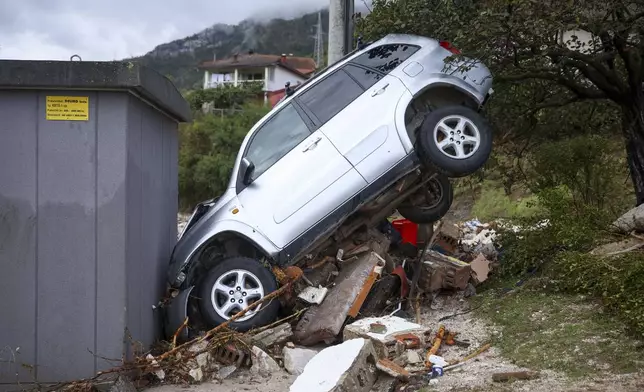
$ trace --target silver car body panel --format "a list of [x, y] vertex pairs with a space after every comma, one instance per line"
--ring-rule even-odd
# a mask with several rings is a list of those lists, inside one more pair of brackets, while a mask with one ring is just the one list
[[[453, 54], [440, 46], [439, 41], [418, 36], [391, 34], [332, 65], [280, 102], [264, 117], [251, 128], [240, 147], [227, 190], [194, 225], [182, 235], [174, 250], [168, 275], [169, 284], [179, 287], [185, 278], [181, 273], [205, 244], [223, 233], [229, 232], [246, 238], [271, 259], [290, 260], [309, 243], [326, 233], [335, 221], [353, 212], [359, 204], [376, 195], [387, 186], [418, 166], [405, 123], [405, 112], [410, 102], [429, 88], [437, 86], [452, 86], [466, 94], [479, 104], [483, 104], [490, 90], [492, 81], [489, 70], [483, 64], [476, 64], [468, 69], [459, 68], [465, 61], [446, 67], [445, 60]], [[378, 46], [387, 44], [406, 44], [420, 46], [417, 51], [324, 124], [312, 130], [311, 134], [261, 175], [248, 186], [240, 186], [239, 172], [244, 154], [254, 134], [273, 116], [288, 105], [294, 105], [303, 113], [298, 97], [355, 58]]]

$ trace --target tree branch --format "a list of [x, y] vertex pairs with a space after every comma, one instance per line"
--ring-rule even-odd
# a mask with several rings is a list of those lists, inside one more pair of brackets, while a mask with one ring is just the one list
[[574, 82], [574, 81], [554, 72], [546, 70], [535, 70], [537, 71], [526, 72], [522, 74], [512, 75], [502, 75], [497, 78], [501, 81], [514, 82], [524, 81], [530, 79], [537, 79], [551, 81], [555, 82], [565, 87], [582, 99], [605, 99], [609, 97], [602, 91], [597, 89], [593, 89]]

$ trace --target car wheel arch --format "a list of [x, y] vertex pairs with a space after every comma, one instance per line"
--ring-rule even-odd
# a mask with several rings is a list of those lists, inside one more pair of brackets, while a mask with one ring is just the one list
[[445, 81], [446, 82], [429, 84], [425, 89], [418, 91], [408, 103], [404, 113], [406, 131], [413, 145], [425, 116], [431, 111], [441, 107], [457, 105], [464, 106], [477, 110], [480, 106], [478, 99], [468, 91], [453, 83]]
[[237, 256], [253, 258], [261, 261], [265, 260], [272, 264], [273, 258], [265, 252], [265, 250], [254, 241], [241, 233], [232, 231], [222, 231], [213, 235], [203, 242], [193, 255], [188, 263], [189, 267], [187, 282], [194, 284], [199, 280], [199, 276], [211, 268], [225, 258]]

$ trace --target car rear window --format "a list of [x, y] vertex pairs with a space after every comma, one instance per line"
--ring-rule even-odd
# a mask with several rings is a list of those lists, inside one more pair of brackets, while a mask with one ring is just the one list
[[347, 64], [344, 68], [346, 72], [347, 72], [362, 85], [363, 88], [368, 89], [376, 83], [383, 78], [383, 75], [373, 70], [365, 68], [350, 64]]
[[388, 44], [386, 45], [378, 46], [359, 56], [350, 62], [362, 65], [379, 71], [386, 74], [392, 71], [416, 52], [420, 49], [417, 45], [402, 44]]

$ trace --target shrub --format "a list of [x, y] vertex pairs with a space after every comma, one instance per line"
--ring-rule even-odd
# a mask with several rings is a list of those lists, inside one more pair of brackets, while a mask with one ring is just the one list
[[181, 209], [191, 209], [196, 203], [219, 195], [224, 192], [230, 178], [231, 173], [238, 150], [246, 135], [253, 125], [265, 115], [269, 109], [260, 106], [246, 105], [243, 111], [237, 112], [224, 116], [203, 115], [197, 118], [193, 123], [183, 126], [180, 131], [179, 174], [179, 196]]
[[241, 106], [251, 99], [259, 97], [262, 92], [262, 83], [247, 83], [236, 87], [232, 85], [226, 84], [216, 88], [194, 90], [186, 93], [185, 96], [193, 111], [201, 110], [204, 103], [213, 102], [216, 108], [225, 109]]
[[555, 257], [547, 269], [547, 274], [551, 279], [551, 283], [556, 290], [571, 293], [576, 293], [598, 297], [608, 309], [618, 315], [626, 324], [644, 338], [644, 255], [639, 252], [627, 253], [606, 259], [579, 252], [562, 252]]

